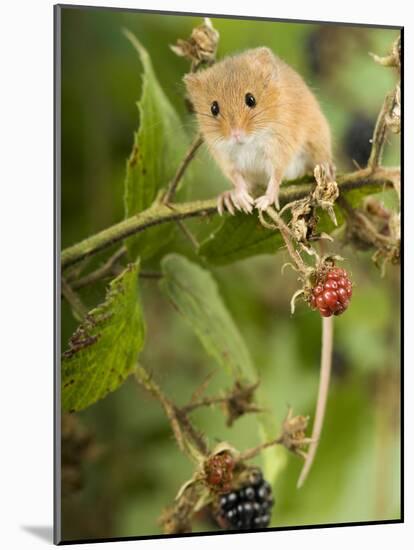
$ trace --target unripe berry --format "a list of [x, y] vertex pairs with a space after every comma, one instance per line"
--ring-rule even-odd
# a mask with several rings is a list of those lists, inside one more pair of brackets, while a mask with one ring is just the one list
[[332, 315], [341, 315], [347, 308], [352, 295], [352, 284], [347, 273], [344, 269], [333, 266], [319, 276], [317, 281], [311, 292], [309, 300], [310, 304], [313, 309], [318, 309], [321, 315], [328, 318]]
[[229, 490], [233, 476], [233, 470], [235, 463], [231, 453], [224, 451], [209, 458], [205, 464], [204, 468], [206, 477], [206, 481], [209, 486], [216, 491], [221, 492], [225, 492]]

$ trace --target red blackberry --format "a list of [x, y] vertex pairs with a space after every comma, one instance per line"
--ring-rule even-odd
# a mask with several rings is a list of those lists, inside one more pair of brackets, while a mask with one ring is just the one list
[[205, 464], [204, 468], [207, 482], [210, 487], [219, 492], [225, 492], [229, 491], [233, 477], [233, 470], [235, 463], [232, 456], [228, 451], [224, 451], [209, 458]]
[[270, 484], [264, 480], [260, 472], [255, 472], [255, 476], [250, 484], [246, 485], [239, 489], [222, 495], [219, 502], [220, 510], [219, 514], [225, 525], [232, 529], [255, 529], [268, 527], [270, 522], [271, 512], [274, 503]]
[[342, 314], [347, 308], [352, 295], [352, 284], [345, 270], [337, 267], [332, 267], [321, 276], [312, 290], [310, 298], [310, 304], [313, 309], [318, 309], [321, 315], [325, 317]]

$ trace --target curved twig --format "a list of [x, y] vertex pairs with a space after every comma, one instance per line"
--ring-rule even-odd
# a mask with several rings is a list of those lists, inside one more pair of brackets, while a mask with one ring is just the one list
[[308, 475], [314, 460], [318, 446], [322, 430], [329, 388], [332, 359], [333, 341], [333, 317], [324, 317], [322, 324], [322, 342], [321, 363], [319, 387], [315, 416], [309, 449], [301, 472], [297, 484], [297, 489], [302, 487]]

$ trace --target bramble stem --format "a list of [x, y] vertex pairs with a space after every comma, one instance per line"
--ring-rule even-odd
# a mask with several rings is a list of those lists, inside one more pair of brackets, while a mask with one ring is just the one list
[[275, 223], [281, 234], [285, 243], [290, 256], [296, 265], [297, 268], [301, 274], [305, 275], [307, 270], [306, 266], [301, 257], [299, 253], [295, 248], [291, 241], [290, 232], [289, 228], [278, 214], [273, 208], [268, 208], [266, 212], [272, 219]]
[[198, 134], [190, 146], [186, 154], [178, 168], [175, 175], [171, 181], [164, 196], [163, 197], [162, 202], [166, 204], [170, 203], [174, 196], [177, 188], [188, 166], [194, 157], [197, 151], [203, 142], [203, 138]]
[[83, 320], [88, 312], [88, 310], [80, 298], [63, 276], [61, 282], [61, 293], [68, 303], [76, 320], [81, 321]]
[[[217, 214], [217, 198], [206, 200], [175, 204], [173, 210], [164, 204], [155, 204], [148, 209], [122, 221], [62, 251], [61, 256], [61, 268], [66, 268], [123, 240], [152, 226], [193, 217], [197, 217]], [[399, 169], [380, 167], [373, 172], [369, 169], [364, 169], [336, 177], [341, 193], [369, 185], [380, 191], [387, 186], [392, 186], [395, 179], [399, 177]], [[282, 187], [279, 197], [281, 205], [305, 197], [310, 192], [313, 184], [296, 183], [292, 185]]]
[[305, 461], [297, 483], [297, 489], [302, 487], [308, 475], [314, 460], [318, 446], [322, 430], [329, 388], [332, 359], [333, 341], [333, 317], [324, 317], [322, 323], [322, 343], [321, 362], [320, 377], [317, 403], [311, 441]]
[[241, 461], [249, 460], [257, 456], [264, 450], [268, 448], [282, 443], [281, 437], [277, 437], [279, 438], [273, 440], [267, 441], [255, 447], [242, 452], [238, 456], [238, 460]]
[[99, 280], [107, 276], [112, 274], [116, 262], [124, 256], [126, 252], [126, 247], [122, 247], [114, 253], [105, 263], [105, 264], [88, 274], [81, 278], [70, 283], [73, 289], [78, 289], [82, 287], [87, 286], [94, 283]]
[[206, 406], [210, 406], [218, 404], [225, 403], [228, 399], [227, 395], [222, 397], [206, 397], [198, 401], [195, 401], [180, 408], [184, 413], [189, 413], [198, 408]]
[[61, 258], [61, 264], [62, 268], [68, 267], [91, 255], [95, 254], [123, 240], [128, 237], [143, 231], [148, 228], [163, 223], [171, 222], [192, 217], [208, 215], [216, 213], [216, 199], [174, 205], [174, 210], [165, 205], [157, 204], [142, 212], [124, 220], [62, 251]]
[[370, 156], [368, 162], [368, 167], [374, 171], [381, 163], [383, 150], [384, 148], [387, 132], [387, 117], [392, 107], [394, 100], [395, 92], [393, 91], [387, 94], [385, 98], [380, 112], [377, 119], [372, 140], [372, 146]]
[[138, 365], [135, 372], [135, 380], [142, 386], [156, 399], [160, 402], [169, 421], [174, 435], [180, 450], [192, 460], [198, 463], [208, 454], [208, 448], [201, 433], [196, 430], [189, 420], [185, 412], [178, 407], [164, 394], [159, 385], [155, 382], [151, 376], [142, 366]]

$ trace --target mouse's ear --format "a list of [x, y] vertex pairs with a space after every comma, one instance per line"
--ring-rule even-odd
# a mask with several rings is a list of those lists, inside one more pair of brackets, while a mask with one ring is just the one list
[[260, 47], [253, 50], [252, 51], [253, 56], [258, 60], [264, 62], [270, 62], [274, 60], [274, 55], [270, 48], [264, 47]]
[[200, 88], [200, 80], [199, 76], [195, 73], [189, 73], [189, 74], [184, 75], [183, 80], [188, 91], [191, 94]]
[[270, 48], [264, 47], [260, 47], [255, 49], [251, 50], [250, 54], [254, 63], [255, 63], [259, 66], [261, 70], [265, 72], [266, 74], [269, 73], [273, 76], [277, 76], [277, 65], [276, 58], [274, 54]]

